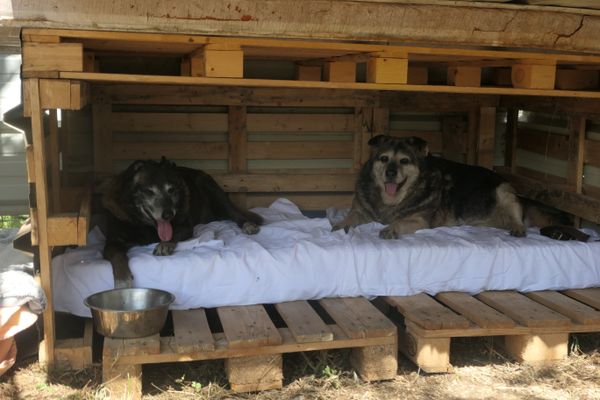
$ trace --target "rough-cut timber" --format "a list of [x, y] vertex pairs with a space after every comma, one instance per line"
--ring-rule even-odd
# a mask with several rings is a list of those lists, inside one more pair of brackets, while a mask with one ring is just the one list
[[26, 0], [20, 1], [0, 0], [0, 17], [6, 26], [52, 27], [198, 33], [234, 36], [238, 35], [290, 38], [329, 38], [371, 40], [408, 40], [418, 42], [539, 48], [572, 51], [597, 52], [600, 48], [597, 38], [600, 32], [600, 14], [593, 10], [554, 9], [541, 7], [449, 1], [420, 1], [402, 2], [395, 0], [373, 1], [331, 1], [319, 0], [303, 1], [289, 0], [256, 2], [249, 0], [186, 2], [149, 2], [142, 0], [119, 1], [115, 0], [85, 2], [74, 0]]

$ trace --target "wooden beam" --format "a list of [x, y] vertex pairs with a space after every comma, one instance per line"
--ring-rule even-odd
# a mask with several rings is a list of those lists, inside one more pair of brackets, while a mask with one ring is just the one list
[[480, 107], [477, 141], [477, 164], [486, 168], [492, 169], [494, 160], [494, 154], [496, 119], [496, 108], [492, 107]]
[[584, 159], [586, 127], [586, 119], [583, 117], [571, 117], [569, 131], [567, 175], [567, 183], [573, 186], [577, 193], [582, 193], [583, 177]]
[[113, 153], [112, 125], [108, 122], [111, 121], [112, 105], [107, 103], [94, 102], [92, 106], [92, 119], [94, 158], [94, 170], [95, 174], [102, 174], [106, 175], [112, 173]]
[[114, 0], [110, 5], [111, 13], [107, 13], [104, 4], [84, 2], [75, 4], [69, 13], [63, 13], [68, 2], [49, 3], [42, 0], [11, 2], [4, 0], [9, 6], [1, 8], [3, 23], [10, 27], [61, 27], [69, 29], [94, 29], [173, 32], [178, 33], [211, 33], [215, 35], [293, 38], [399, 41], [411, 37], [411, 41], [447, 44], [536, 48], [555, 50], [599, 52], [600, 46], [595, 39], [600, 23], [597, 11], [543, 7], [506, 5], [495, 3], [474, 5], [470, 2], [455, 2], [450, 8], [446, 2], [415, 3], [387, 2], [360, 2], [345, 0], [332, 2], [287, 0], [265, 3], [240, 0], [224, 3], [219, 0], [205, 0], [201, 5], [150, 3], [140, 0], [134, 0], [126, 4]]
[[25, 84], [29, 93], [32, 128], [32, 132], [36, 182], [36, 199], [38, 234], [38, 243], [40, 262], [41, 285], [47, 297], [47, 306], [43, 314], [44, 326], [44, 348], [45, 360], [39, 360], [49, 365], [54, 363], [55, 332], [51, 264], [51, 251], [49, 243], [48, 218], [49, 214], [48, 189], [46, 161], [46, 144], [44, 132], [44, 119], [41, 105], [40, 84], [39, 79], [28, 79]]

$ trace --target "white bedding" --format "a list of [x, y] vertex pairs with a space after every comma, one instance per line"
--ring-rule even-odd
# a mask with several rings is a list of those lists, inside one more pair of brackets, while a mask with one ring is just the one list
[[[245, 236], [233, 222], [224, 221], [196, 226], [193, 239], [179, 243], [173, 256], [157, 257], [152, 255], [153, 245], [136, 247], [128, 251], [135, 287], [149, 287], [167, 290], [177, 297], [171, 309], [182, 309], [266, 303], [340, 296], [412, 295], [421, 292], [432, 294], [444, 291], [459, 291], [475, 293], [485, 290], [518, 290], [526, 292], [535, 290], [577, 288], [600, 286], [600, 242], [561, 242], [541, 236], [537, 229], [529, 229], [527, 238], [516, 238], [499, 229], [466, 226], [422, 230], [397, 240], [382, 240], [377, 237], [382, 225], [374, 223], [359, 226], [346, 234], [342, 231], [331, 232], [331, 224], [328, 218], [307, 218], [288, 200], [280, 199], [267, 208], [254, 209], [267, 221], [258, 235]], [[89, 233], [88, 246], [69, 250], [53, 259], [54, 309], [82, 316], [90, 316], [89, 309], [82, 304], [84, 297], [113, 287], [112, 268], [102, 257], [104, 238], [96, 227]], [[595, 232], [587, 231], [595, 241], [600, 238]]]

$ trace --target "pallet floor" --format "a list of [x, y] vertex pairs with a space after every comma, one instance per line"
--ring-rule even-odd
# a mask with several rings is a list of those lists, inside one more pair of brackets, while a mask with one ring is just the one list
[[531, 292], [526, 294], [508, 291], [489, 291], [473, 296], [463, 293], [451, 292], [441, 293], [433, 297], [423, 294], [404, 297], [385, 297], [385, 302], [396, 309], [404, 318], [404, 324], [399, 333], [399, 350], [426, 372], [451, 372], [450, 355], [450, 339], [460, 337], [504, 336], [505, 350], [516, 360], [534, 364], [542, 364], [565, 358], [568, 354], [569, 333], [600, 332], [600, 288], [576, 290]]
[[299, 301], [276, 304], [273, 308], [260, 305], [216, 308], [216, 314], [208, 318], [205, 310], [199, 309], [172, 312], [173, 328], [172, 335], [162, 336], [157, 335], [138, 339], [125, 339], [105, 338], [103, 352], [103, 380], [113, 396], [128, 396], [136, 398], [141, 396], [141, 364], [220, 359], [225, 359], [226, 372], [232, 390], [245, 392], [277, 388], [282, 386], [282, 353], [346, 348], [352, 348], [351, 362], [359, 375], [367, 381], [393, 379], [397, 373], [397, 327], [365, 298], [335, 298], [313, 302]]

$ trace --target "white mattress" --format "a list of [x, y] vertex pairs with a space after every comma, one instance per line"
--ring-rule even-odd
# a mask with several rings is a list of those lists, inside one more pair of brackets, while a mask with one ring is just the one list
[[[179, 243], [173, 255], [166, 257], [152, 256], [153, 245], [136, 247], [128, 251], [135, 287], [159, 288], [173, 293], [177, 298], [171, 309], [182, 309], [267, 303], [340, 296], [412, 295], [421, 292], [432, 294], [444, 291], [459, 291], [475, 293], [485, 290], [510, 290], [531, 291], [549, 289], [554, 290], [600, 286], [600, 242], [555, 241], [540, 235], [538, 229], [529, 229], [527, 238], [516, 238], [499, 229], [467, 226], [421, 230], [397, 240], [382, 240], [377, 236], [382, 225], [375, 223], [362, 225], [346, 234], [342, 231], [331, 232], [331, 224], [328, 218], [306, 218], [289, 200], [279, 199], [268, 208], [254, 209], [267, 221], [258, 235], [245, 236], [233, 222], [225, 221], [196, 226], [193, 239]], [[53, 260], [54, 301], [56, 310], [83, 316], [91, 316], [83, 301], [87, 296], [113, 287], [112, 268], [102, 257], [104, 238], [96, 227], [88, 236], [88, 246], [69, 250]], [[587, 231], [596, 241], [600, 238], [595, 232]]]

